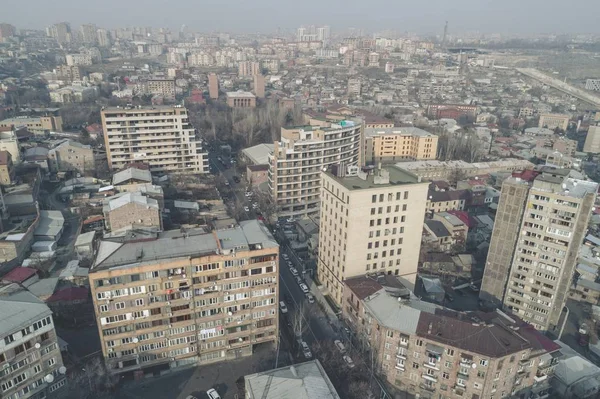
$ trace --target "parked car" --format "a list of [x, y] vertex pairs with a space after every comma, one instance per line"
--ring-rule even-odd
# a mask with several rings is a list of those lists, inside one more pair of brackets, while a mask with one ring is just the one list
[[290, 267], [290, 271], [293, 276], [298, 276], [298, 272], [294, 267]]
[[307, 293], [306, 296], [309, 303], [314, 303], [315, 301], [315, 299], [313, 295], [309, 293]]
[[480, 289], [475, 284], [471, 284], [470, 283], [469, 288], [475, 292], [479, 292]]
[[299, 285], [303, 284], [303, 281], [301, 277], [300, 276], [296, 276], [296, 281]]
[[343, 356], [343, 358], [344, 362], [345, 361], [349, 368], [354, 368], [355, 366], [355, 365], [351, 358], [347, 355]]
[[302, 351], [305, 358], [309, 359], [312, 358], [312, 353], [310, 350], [310, 349], [305, 341], [302, 341], [301, 344]]
[[346, 351], [346, 349], [342, 342], [339, 340], [335, 340], [334, 343], [335, 345], [342, 354], [344, 354]]
[[283, 259], [288, 260], [289, 258], [288, 254], [287, 253], [283, 253], [282, 255]]
[[221, 399], [220, 395], [218, 393], [215, 389], [212, 388], [207, 391], [207, 395], [209, 399]]
[[301, 289], [304, 293], [308, 293], [309, 291], [309, 289], [307, 285], [303, 283], [299, 285]]
[[288, 309], [285, 303], [286, 302], [280, 301], [280, 305], [279, 303], [280, 309], [282, 314], [284, 314], [288, 312]]
[[235, 183], [240, 183], [241, 180], [240, 179], [238, 176], [233, 176], [233, 179]]

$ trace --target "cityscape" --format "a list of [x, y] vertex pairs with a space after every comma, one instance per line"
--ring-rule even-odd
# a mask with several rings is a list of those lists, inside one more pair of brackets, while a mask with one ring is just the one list
[[[241, 8], [219, 29], [193, 25], [188, 15], [153, 27], [150, 12], [119, 27], [121, 17], [96, 19], [97, 23], [55, 22], [36, 27], [42, 7], [25, 24], [0, 7], [0, 399], [153, 399], [456, 399], [598, 399], [600, 390], [600, 33], [568, 32], [578, 26], [557, 26], [557, 33], [532, 33], [538, 26], [506, 28], [506, 33], [487, 32], [480, 20], [470, 27], [452, 11], [436, 25], [388, 27], [389, 17], [359, 26], [351, 15], [320, 24], [330, 12], [301, 25], [285, 19], [290, 9], [261, 26], [237, 24]], [[588, 26], [589, 16], [582, 16], [581, 28]], [[69, 9], [63, 20], [80, 12]]]

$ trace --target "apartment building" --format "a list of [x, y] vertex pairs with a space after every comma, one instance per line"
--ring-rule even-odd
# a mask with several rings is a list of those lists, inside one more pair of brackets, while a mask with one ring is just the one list
[[265, 77], [261, 74], [257, 74], [253, 76], [253, 91], [257, 98], [264, 98], [265, 96]]
[[56, 397], [66, 391], [66, 373], [58, 343], [58, 339], [53, 322], [52, 313], [48, 306], [28, 291], [17, 284], [12, 283], [0, 286], [0, 314], [2, 318], [0, 325], [0, 379], [0, 396], [6, 399], [29, 398], [39, 399]]
[[371, 348], [376, 369], [395, 387], [412, 395], [427, 399], [456, 397], [473, 398], [547, 398], [551, 392], [549, 382], [561, 354], [559, 346], [517, 318], [512, 318], [499, 311], [488, 313], [478, 312], [460, 313], [421, 301], [397, 282], [390, 281], [392, 276], [366, 276], [345, 280], [343, 316], [354, 329], [360, 342]]
[[360, 96], [361, 92], [361, 83], [360, 79], [349, 79], [347, 83], [347, 95], [351, 97], [356, 97]]
[[254, 94], [240, 90], [234, 92], [227, 92], [226, 95], [227, 99], [227, 103], [230, 107], [235, 108], [252, 108], [256, 107], [256, 97]]
[[162, 224], [161, 209], [157, 200], [144, 195], [140, 192], [126, 192], [106, 199], [103, 207], [103, 211], [106, 229], [110, 231], [118, 231], [123, 229], [138, 228], [142, 227], [153, 228], [157, 230], [162, 230]]
[[170, 173], [184, 172], [193, 173], [206, 173], [208, 169], [208, 161], [207, 154], [202, 151], [201, 141], [196, 139], [194, 129], [189, 122], [186, 108], [179, 106], [155, 106], [147, 107], [109, 108], [102, 110], [102, 126], [107, 155], [108, 163], [111, 170], [118, 170], [133, 162], [143, 162], [149, 165], [151, 172]]
[[208, 75], [209, 97], [212, 99], [218, 99], [219, 95], [219, 84], [218, 77], [215, 73], [211, 73]]
[[68, 82], [79, 81], [81, 80], [81, 71], [80, 67], [76, 66], [62, 65], [58, 65], [55, 70], [56, 75], [58, 79], [62, 79], [68, 81]]
[[475, 120], [478, 112], [478, 108], [476, 105], [456, 104], [430, 104], [427, 108], [427, 116], [437, 119], [447, 118], [454, 119], [458, 119], [464, 116], [468, 120]]
[[560, 130], [566, 131], [568, 127], [569, 123], [569, 116], [561, 114], [541, 114], [539, 120], [538, 128], [545, 128], [553, 130], [557, 128], [562, 129]]
[[314, 120], [315, 125], [310, 125], [281, 128], [281, 140], [274, 143], [274, 148], [269, 157], [269, 186], [280, 217], [300, 217], [312, 215], [317, 215], [319, 211], [321, 183], [321, 170], [325, 167], [336, 164], [355, 165], [360, 163], [360, 149], [363, 131], [362, 121], [358, 119], [333, 122], [322, 120]]
[[516, 158], [507, 158], [496, 161], [469, 163], [460, 160], [454, 161], [444, 161], [432, 160], [412, 161], [402, 162], [402, 168], [406, 169], [424, 179], [433, 180], [448, 180], [459, 171], [466, 177], [471, 177], [481, 175], [499, 173], [497, 172], [508, 171], [512, 172], [527, 169], [533, 169], [534, 164], [527, 160]]
[[371, 165], [375, 165], [380, 162], [385, 163], [393, 163], [405, 160], [427, 160], [436, 158], [437, 148], [438, 136], [418, 128], [410, 127], [392, 127], [394, 128], [370, 129], [365, 129], [364, 157], [363, 157], [365, 164]]
[[169, 99], [174, 100], [176, 92], [175, 83], [175, 79], [160, 79], [149, 79], [146, 83], [146, 90], [148, 94], [159, 95]]
[[69, 66], [89, 66], [93, 64], [93, 62], [92, 55], [88, 53], [77, 53], [73, 54], [67, 54], [66, 57], [66, 64]]
[[238, 66], [238, 76], [240, 77], [253, 76], [261, 74], [261, 72], [260, 63], [256, 61], [241, 61]]
[[596, 154], [600, 153], [600, 126], [590, 126], [587, 133], [583, 149], [583, 152]]
[[51, 171], [56, 172], [76, 171], [81, 173], [88, 172], [95, 169], [95, 161], [93, 149], [90, 145], [86, 145], [70, 140], [64, 140], [49, 150], [48, 155], [49, 166]]
[[533, 325], [536, 329], [555, 332], [566, 298], [577, 262], [578, 250], [583, 241], [598, 189], [598, 183], [569, 178], [569, 170], [546, 167], [539, 175], [530, 174], [530, 178], [511, 177], [503, 183], [479, 298], [497, 304]]
[[357, 167], [349, 167], [347, 172], [339, 169], [337, 173], [323, 172], [321, 186], [321, 207], [317, 271], [319, 280], [327, 289], [332, 299], [341, 307], [344, 287], [343, 281], [350, 277], [379, 271], [401, 277], [414, 282], [416, 278], [428, 185], [412, 174], [395, 166], [375, 170], [370, 173], [359, 171]]
[[278, 244], [266, 227], [259, 220], [243, 221], [238, 227], [207, 233], [201, 230], [175, 230], [147, 236], [138, 231], [126, 238], [101, 240], [96, 259], [89, 276], [103, 354], [108, 367], [113, 373], [148, 374], [185, 365], [211, 363], [252, 355], [254, 345], [267, 342], [276, 342], [278, 335]]

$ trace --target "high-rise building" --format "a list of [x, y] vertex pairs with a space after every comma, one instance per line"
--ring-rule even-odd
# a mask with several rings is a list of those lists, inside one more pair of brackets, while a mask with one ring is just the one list
[[536, 329], [555, 332], [566, 298], [577, 262], [578, 250], [583, 241], [599, 184], [569, 177], [569, 170], [546, 167], [539, 173], [528, 171], [507, 179], [503, 183], [495, 222], [484, 272], [480, 298], [502, 307], [533, 325]]
[[281, 140], [274, 143], [274, 149], [269, 158], [269, 186], [280, 217], [299, 217], [317, 215], [319, 211], [321, 182], [320, 175], [322, 168], [333, 164], [358, 165], [361, 157], [360, 150], [363, 131], [363, 122], [359, 119], [338, 121], [314, 121], [320, 125], [312, 125], [285, 127], [281, 129]]
[[82, 42], [86, 44], [96, 44], [98, 40], [98, 36], [97, 31], [98, 29], [96, 25], [92, 24], [84, 24], [80, 26], [80, 30], [81, 38]]
[[361, 83], [360, 79], [352, 78], [354, 79], [349, 79], [347, 85], [347, 92], [348, 96], [355, 97], [356, 97], [360, 96], [361, 92]]
[[47, 36], [54, 38], [60, 44], [64, 44], [72, 42], [71, 29], [70, 24], [66, 22], [61, 22], [51, 26], [46, 29]]
[[154, 106], [152, 107], [129, 107], [125, 108], [115, 107], [104, 109], [101, 114], [108, 164], [111, 170], [118, 170], [133, 162], [143, 162], [149, 164], [151, 172], [184, 173], [206, 173], [208, 169], [208, 163], [207, 154], [202, 152], [201, 142], [195, 138], [195, 130], [189, 121], [186, 108], [179, 106]]
[[370, 164], [375, 165], [380, 162], [386, 163], [410, 160], [410, 161], [427, 160], [431, 160], [436, 158], [437, 150], [438, 136], [418, 128], [412, 127], [396, 127], [392, 128], [373, 128], [365, 129], [364, 160], [365, 164]]
[[105, 239], [100, 242], [98, 255], [89, 273], [89, 277], [103, 354], [109, 370], [116, 374], [151, 373], [187, 365], [212, 363], [252, 355], [254, 346], [266, 342], [276, 342], [278, 338], [278, 244], [266, 227], [259, 220], [243, 221], [238, 227], [207, 233], [201, 230], [175, 230], [141, 236], [138, 231], [128, 239]]
[[402, 277], [413, 282], [416, 278], [427, 195], [429, 184], [411, 173], [396, 166], [391, 166], [364, 172], [357, 166], [349, 166], [346, 171], [343, 165], [322, 173], [318, 263], [318, 278], [322, 285], [327, 288], [332, 299], [341, 307], [343, 295], [343, 282], [346, 278], [371, 273], [383, 272]]
[[261, 74], [255, 74], [253, 80], [254, 80], [253, 85], [254, 94], [255, 94], [257, 98], [264, 98], [265, 96], [265, 77]]
[[600, 153], [600, 126], [590, 126], [587, 133], [586, 138], [583, 149], [583, 152], [596, 154]]
[[0, 387], [3, 398], [31, 398], [54, 397], [54, 395], [64, 394], [66, 382], [64, 365], [52, 317], [52, 313], [48, 306], [28, 291], [17, 284], [12, 283], [5, 285], [0, 285], [0, 313], [2, 320], [0, 328]]
[[0, 23], [0, 43], [4, 39], [6, 39], [12, 37], [16, 35], [16, 29], [13, 25], [6, 23]]
[[96, 33], [97, 37], [97, 42], [100, 47], [109, 47], [111, 44], [111, 37], [109, 31], [108, 31], [104, 29], [98, 29]]
[[256, 61], [243, 61], [239, 63], [238, 68], [238, 73], [239, 77], [252, 76], [253, 76], [257, 75], [261, 73], [260, 63]]
[[209, 97], [212, 99], [218, 99], [219, 95], [219, 86], [218, 77], [215, 73], [211, 73], [208, 75]]
[[62, 79], [70, 82], [77, 81], [81, 81], [81, 71], [79, 66], [71, 65], [72, 66], [66, 65], [58, 65], [55, 70], [56, 75], [58, 79]]

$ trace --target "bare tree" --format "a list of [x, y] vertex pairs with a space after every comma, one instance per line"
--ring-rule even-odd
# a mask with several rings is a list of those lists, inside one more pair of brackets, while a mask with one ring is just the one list
[[307, 322], [307, 314], [306, 309], [302, 303], [299, 303], [294, 309], [290, 316], [290, 321], [292, 325], [292, 329], [295, 337], [301, 339], [303, 335], [308, 329], [309, 326]]
[[118, 379], [107, 370], [105, 364], [101, 359], [96, 357], [83, 364], [79, 365], [76, 370], [71, 372], [68, 378], [69, 396], [71, 398], [84, 399], [101, 397], [111, 391], [116, 386]]

